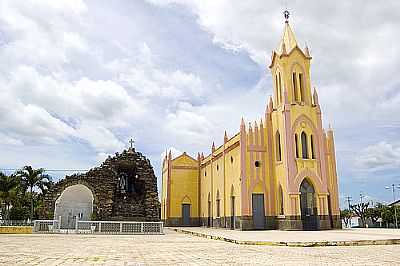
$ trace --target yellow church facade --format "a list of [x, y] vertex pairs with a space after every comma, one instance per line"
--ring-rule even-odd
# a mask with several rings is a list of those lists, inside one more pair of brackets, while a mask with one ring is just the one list
[[321, 111], [317, 91], [311, 88], [310, 71], [311, 57], [308, 48], [301, 49], [289, 24], [286, 19], [283, 35], [278, 48], [273, 51], [269, 67], [273, 82], [273, 95], [269, 100], [262, 118], [257, 122], [246, 124], [242, 118], [239, 132], [229, 139], [225, 131], [224, 143], [218, 147], [213, 144], [209, 155], [198, 154], [197, 158], [193, 158], [185, 153], [174, 159], [170, 152], [164, 159], [162, 169], [162, 184], [161, 217], [167, 226], [201, 226], [220, 227], [243, 230], [270, 229], [295, 230], [317, 230], [341, 228], [338, 193], [334, 138], [332, 129], [323, 130]]

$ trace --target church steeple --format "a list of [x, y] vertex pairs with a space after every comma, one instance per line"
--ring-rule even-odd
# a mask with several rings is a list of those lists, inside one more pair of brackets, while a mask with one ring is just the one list
[[[295, 35], [290, 26], [288, 21], [286, 19], [285, 24], [283, 34], [277, 49], [276, 52], [281, 55], [282, 54], [289, 54], [294, 48], [298, 46]], [[283, 52], [286, 50], [286, 53]]]
[[294, 33], [289, 23], [289, 11], [284, 12], [285, 19], [283, 33], [278, 46], [273, 52], [271, 65], [268, 67], [271, 69], [274, 85], [274, 105], [277, 108], [281, 107], [284, 103], [284, 97], [286, 92], [289, 104], [312, 105], [312, 95], [311, 91], [309, 70], [311, 57], [307, 48], [303, 51], [298, 44]]

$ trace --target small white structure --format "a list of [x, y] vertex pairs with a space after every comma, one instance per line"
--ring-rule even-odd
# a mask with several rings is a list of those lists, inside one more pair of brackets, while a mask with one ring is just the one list
[[63, 229], [70, 229], [75, 228], [76, 219], [90, 221], [93, 210], [93, 205], [94, 197], [92, 192], [86, 185], [78, 184], [67, 187], [62, 193], [55, 203], [54, 219], [57, 220], [61, 217], [61, 222], [60, 227]]

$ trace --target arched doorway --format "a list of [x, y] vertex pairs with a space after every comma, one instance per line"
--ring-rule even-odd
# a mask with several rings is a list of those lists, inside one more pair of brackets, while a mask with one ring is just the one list
[[70, 229], [75, 228], [75, 223], [77, 218], [80, 220], [91, 220], [91, 216], [93, 211], [93, 201], [94, 199], [92, 191], [86, 186], [81, 184], [78, 184], [67, 187], [62, 193], [60, 197], [56, 200], [55, 205], [54, 218], [58, 220], [61, 216], [61, 228], [66, 229]]
[[208, 215], [207, 226], [210, 227], [212, 226], [212, 220], [211, 205], [211, 197], [209, 192], [208, 197]]
[[318, 230], [317, 217], [317, 210], [315, 200], [315, 190], [312, 184], [306, 179], [304, 179], [300, 187], [300, 193], [301, 215], [303, 226], [303, 230]]
[[231, 229], [235, 229], [235, 200], [234, 191], [234, 187], [232, 184], [231, 189], [231, 214], [230, 225]]
[[190, 226], [191, 216], [191, 201], [190, 199], [187, 195], [183, 198], [182, 203], [182, 225], [185, 226]]

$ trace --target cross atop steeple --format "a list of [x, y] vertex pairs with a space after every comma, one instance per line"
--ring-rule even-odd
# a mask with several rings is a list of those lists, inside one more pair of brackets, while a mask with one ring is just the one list
[[286, 10], [282, 13], [284, 14], [285, 22], [286, 23], [288, 23], [289, 18], [290, 14], [288, 10]]
[[133, 146], [135, 142], [132, 138], [129, 140], [130, 145], [130, 149], [133, 149]]

